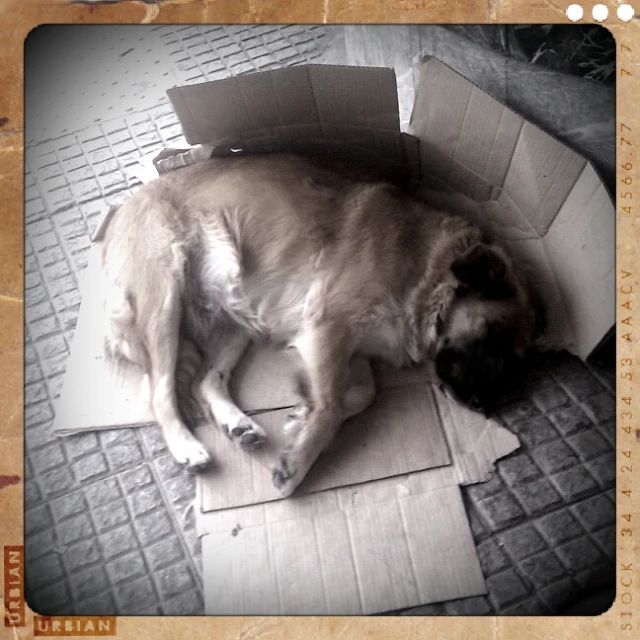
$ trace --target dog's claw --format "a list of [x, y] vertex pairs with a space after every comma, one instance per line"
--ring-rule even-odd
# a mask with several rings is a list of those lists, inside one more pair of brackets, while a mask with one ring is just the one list
[[272, 479], [275, 486], [281, 493], [286, 487], [288, 480], [293, 477], [294, 473], [292, 473], [288, 466], [286, 453], [280, 456], [280, 457], [278, 466], [273, 470]]

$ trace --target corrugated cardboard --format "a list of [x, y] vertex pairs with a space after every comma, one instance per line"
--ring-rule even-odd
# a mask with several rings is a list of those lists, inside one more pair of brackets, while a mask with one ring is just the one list
[[[486, 587], [458, 486], [488, 480], [496, 460], [518, 448], [518, 438], [507, 430], [438, 396], [437, 401], [454, 463], [447, 466], [273, 502], [210, 512], [196, 511], [196, 527], [202, 538], [206, 614], [224, 615], [353, 615], [368, 614], [486, 593]], [[198, 482], [198, 503], [210, 487]]]

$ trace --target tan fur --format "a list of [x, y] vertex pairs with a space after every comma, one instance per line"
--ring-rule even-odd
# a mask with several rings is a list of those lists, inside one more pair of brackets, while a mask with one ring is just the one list
[[[291, 439], [274, 473], [274, 482], [284, 497], [294, 490], [346, 417], [364, 410], [374, 397], [372, 379], [356, 388], [348, 389], [348, 369], [353, 356], [380, 357], [400, 367], [435, 357], [443, 344], [481, 337], [488, 324], [499, 322], [507, 328], [512, 352], [521, 354], [532, 341], [535, 321], [529, 288], [502, 249], [487, 245], [480, 231], [463, 219], [429, 208], [386, 183], [357, 181], [293, 156], [215, 159], [175, 171], [141, 188], [114, 216], [106, 231], [103, 259], [109, 286], [105, 307], [110, 322], [109, 351], [138, 363], [150, 374], [154, 412], [175, 458], [192, 469], [208, 465], [211, 455], [186, 428], [177, 399], [190, 384], [191, 395], [232, 440], [244, 445], [256, 445], [264, 439], [263, 430], [234, 405], [227, 391], [228, 378], [251, 338], [265, 336], [296, 348], [301, 364], [301, 379], [307, 398], [286, 429]], [[461, 299], [461, 282], [452, 271], [452, 263], [474, 253], [474, 247], [490, 251], [490, 265], [514, 294], [496, 301], [473, 289]]]

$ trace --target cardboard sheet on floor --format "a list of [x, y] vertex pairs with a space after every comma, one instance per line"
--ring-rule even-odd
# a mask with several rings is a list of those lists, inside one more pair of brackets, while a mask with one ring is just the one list
[[[380, 613], [413, 606], [486, 593], [486, 587], [458, 485], [487, 481], [497, 459], [519, 448], [518, 437], [494, 423], [462, 409], [438, 395], [437, 399], [452, 457], [451, 465], [275, 501], [209, 512], [196, 508], [196, 528], [202, 537], [205, 613], [212, 615], [354, 615]], [[199, 479], [197, 504], [202, 505], [209, 480]]]

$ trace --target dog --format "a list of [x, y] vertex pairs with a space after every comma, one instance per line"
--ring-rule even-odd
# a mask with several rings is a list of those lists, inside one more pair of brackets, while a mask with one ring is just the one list
[[228, 392], [229, 377], [251, 340], [264, 336], [295, 351], [299, 362], [298, 387], [302, 400], [286, 424], [287, 443], [271, 476], [282, 497], [291, 495], [344, 421], [368, 407], [376, 396], [373, 379], [349, 387], [349, 368], [354, 358], [379, 358], [397, 367], [417, 365], [430, 358], [445, 393], [475, 410], [487, 410], [513, 366], [531, 347], [540, 326], [540, 307], [532, 287], [506, 252], [466, 219], [432, 208], [390, 182], [365, 180], [294, 155], [214, 158], [173, 171], [141, 187], [115, 214], [106, 228], [102, 257], [106, 282], [107, 353], [136, 363], [149, 374], [153, 412], [173, 457], [194, 472], [209, 466], [211, 454], [189, 429], [179, 407], [180, 384], [188, 386], [191, 399], [236, 445], [254, 448], [265, 439], [264, 430], [235, 405]]

